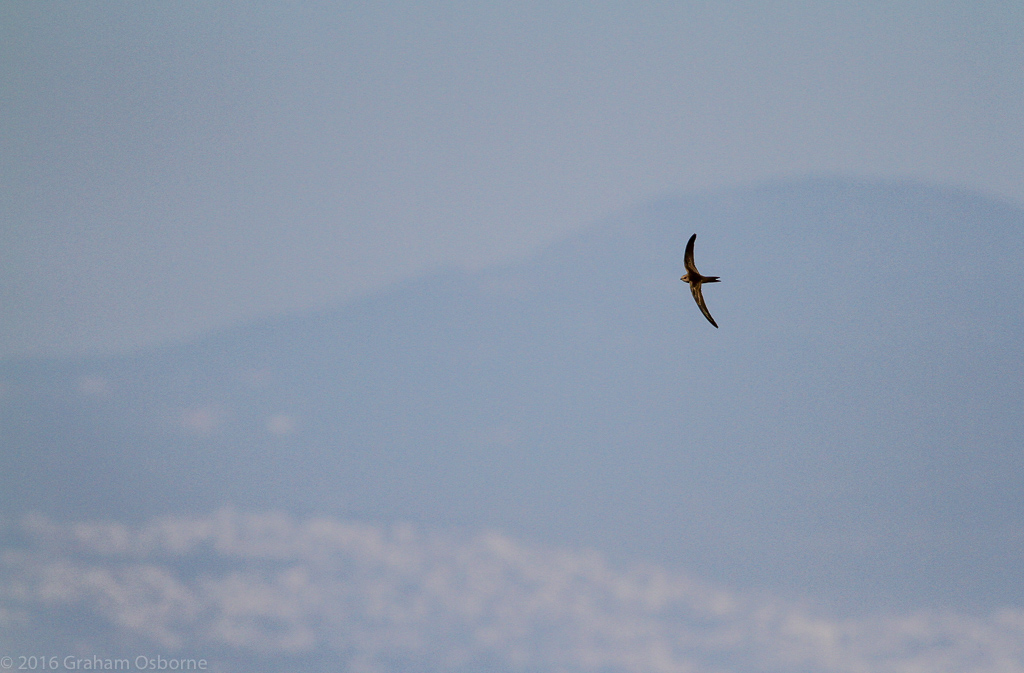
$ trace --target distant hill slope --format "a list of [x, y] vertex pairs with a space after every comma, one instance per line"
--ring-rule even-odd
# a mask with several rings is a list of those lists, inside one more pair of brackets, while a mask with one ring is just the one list
[[[1024, 289], [1024, 211], [968, 193], [915, 185], [832, 180], [776, 184], [661, 201], [626, 212], [520, 263], [475, 273], [453, 272], [416, 279], [332, 311], [239, 327], [186, 346], [106, 360], [2, 364], [0, 506], [8, 513], [39, 509], [53, 516], [140, 517], [170, 512], [199, 514], [224, 503], [465, 528], [496, 527], [528, 540], [593, 546], [614, 555], [675, 563], [716, 581], [813, 595], [850, 608], [929, 603], [966, 608], [1024, 604]], [[708, 326], [680, 279], [685, 241], [695, 231], [697, 267], [723, 279], [704, 296], [721, 329]]]

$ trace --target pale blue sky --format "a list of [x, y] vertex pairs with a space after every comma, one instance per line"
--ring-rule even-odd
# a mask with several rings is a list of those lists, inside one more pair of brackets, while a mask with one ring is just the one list
[[0, 356], [110, 351], [164, 343], [245, 319], [326, 305], [439, 265], [479, 266], [519, 255], [621, 208], [662, 194], [819, 174], [909, 178], [969, 188], [1024, 204], [1024, 6], [1017, 2], [926, 2], [896, 3], [295, 3], [88, 3], [4, 2], [0, 11]]

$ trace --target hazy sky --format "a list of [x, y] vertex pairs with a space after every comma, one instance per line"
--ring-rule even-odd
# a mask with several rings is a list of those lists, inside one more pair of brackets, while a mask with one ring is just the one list
[[110, 351], [162, 343], [249, 318], [325, 305], [434, 266], [479, 265], [512, 257], [638, 201], [667, 193], [826, 173], [939, 181], [1024, 203], [1024, 5], [1018, 2], [629, 3], [89, 3], [3, 2], [0, 13], [0, 356]]

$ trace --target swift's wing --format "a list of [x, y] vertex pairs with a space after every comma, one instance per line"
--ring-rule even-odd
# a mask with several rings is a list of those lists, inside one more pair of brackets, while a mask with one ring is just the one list
[[719, 328], [706, 306], [702, 293], [701, 286], [698, 282], [694, 284], [691, 284], [691, 292], [702, 313], [714, 327]]
[[699, 277], [700, 275], [696, 268], [694, 261], [694, 245], [696, 237], [695, 232], [689, 240], [685, 249], [684, 260], [684, 264], [687, 271], [693, 277]]

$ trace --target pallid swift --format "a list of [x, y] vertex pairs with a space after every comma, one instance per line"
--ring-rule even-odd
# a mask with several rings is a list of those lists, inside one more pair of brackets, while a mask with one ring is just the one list
[[691, 292], [695, 300], [703, 314], [714, 327], [718, 328], [718, 325], [712, 317], [706, 306], [702, 293], [701, 287], [703, 283], [707, 283], [720, 282], [718, 276], [702, 276], [698, 271], [694, 262], [694, 244], [697, 234], [693, 234], [686, 245], [684, 259], [684, 264], [687, 271], [686, 275], [682, 276], [680, 280], [689, 283]]

